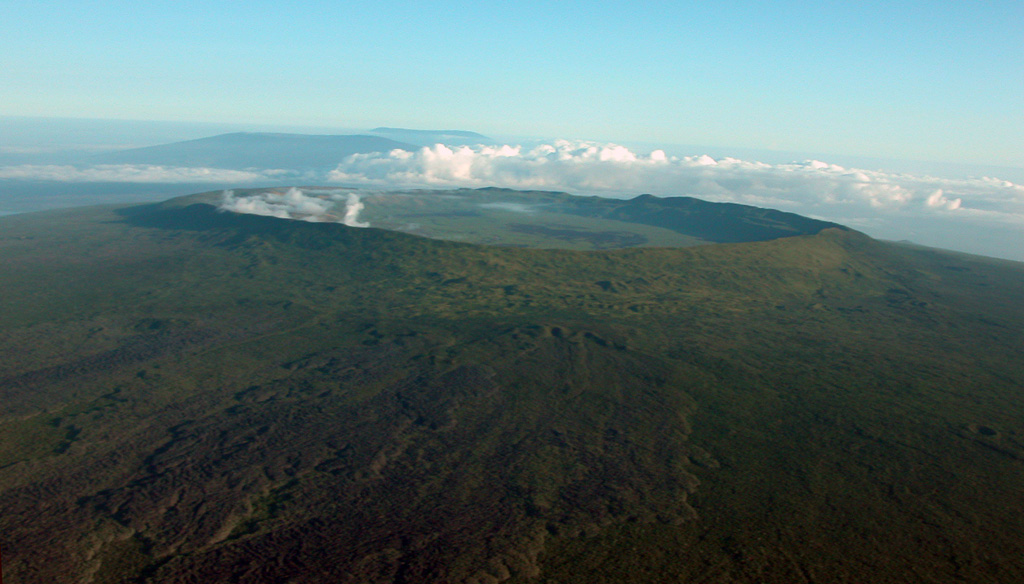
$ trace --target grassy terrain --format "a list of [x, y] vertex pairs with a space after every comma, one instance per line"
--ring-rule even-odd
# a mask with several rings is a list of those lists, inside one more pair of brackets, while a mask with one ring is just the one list
[[[164, 582], [1007, 582], [1024, 580], [1024, 402], [1024, 265], [879, 243], [837, 227], [770, 241], [673, 248], [634, 247], [602, 251], [479, 246], [394, 232], [221, 213], [189, 199], [161, 206], [83, 210], [0, 218], [0, 352], [0, 545], [6, 582]], [[695, 240], [677, 231], [601, 216], [592, 221], [498, 207], [481, 209], [475, 238], [523, 236], [593, 248], [597, 232], [639, 233], [685, 246]], [[455, 229], [451, 217], [433, 229]]]

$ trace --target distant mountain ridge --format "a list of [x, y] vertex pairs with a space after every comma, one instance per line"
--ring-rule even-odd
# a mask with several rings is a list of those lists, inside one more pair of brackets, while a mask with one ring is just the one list
[[102, 154], [90, 159], [93, 164], [143, 164], [167, 166], [220, 168], [238, 170], [257, 168], [297, 170], [301, 171], [333, 169], [345, 158], [353, 154], [390, 151], [394, 149], [417, 150], [418, 146], [384, 137], [367, 135], [314, 135], [285, 133], [235, 132], [204, 138]]
[[371, 133], [402, 141], [409, 142], [423, 146], [432, 146], [437, 143], [452, 145], [473, 145], [492, 142], [491, 138], [476, 132], [460, 130], [421, 130], [401, 128], [378, 127], [370, 130]]
[[400, 133], [404, 134], [429, 136], [430, 135], [449, 135], [458, 137], [473, 138], [485, 138], [487, 137], [477, 132], [458, 130], [421, 130], [401, 128], [382, 127], [378, 127], [371, 130], [372, 133], [389, 134], [396, 134]]

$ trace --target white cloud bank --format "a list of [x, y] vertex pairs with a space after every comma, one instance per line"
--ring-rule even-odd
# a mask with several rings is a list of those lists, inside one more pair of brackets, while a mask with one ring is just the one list
[[794, 206], [804, 210], [842, 207], [924, 213], [985, 211], [1005, 214], [1010, 221], [1024, 220], [1024, 186], [992, 178], [954, 180], [847, 168], [814, 160], [776, 165], [727, 158], [715, 159], [708, 156], [670, 157], [660, 150], [641, 156], [622, 146], [559, 141], [524, 152], [520, 147], [447, 147], [440, 144], [414, 152], [395, 150], [388, 153], [357, 154], [349, 157], [327, 176], [332, 181], [372, 185], [405, 186], [536, 188], [611, 195], [633, 195], [641, 193], [694, 196], [712, 200], [779, 206]]
[[124, 165], [73, 166], [69, 165], [21, 165], [0, 167], [0, 179], [66, 182], [104, 182], [127, 183], [167, 184], [180, 183], [213, 183], [246, 184], [271, 180], [277, 181], [296, 173], [279, 169], [251, 170], [238, 170], [197, 167], [177, 167], [153, 165]]
[[358, 217], [364, 206], [357, 194], [350, 192], [326, 191], [306, 191], [292, 187], [283, 192], [277, 191], [265, 191], [245, 196], [238, 196], [232, 191], [224, 191], [219, 210], [316, 222], [327, 222], [340, 223], [353, 227], [369, 227], [369, 223], [359, 222]]
[[842, 223], [882, 238], [909, 239], [925, 244], [1024, 260], [1024, 186], [993, 178], [950, 179], [849, 168], [814, 160], [775, 165], [730, 158], [715, 159], [709, 156], [672, 157], [659, 150], [641, 156], [620, 145], [558, 141], [527, 150], [520, 147], [449, 147], [439, 144], [413, 152], [396, 150], [386, 153], [356, 154], [345, 159], [327, 178], [333, 182], [390, 187], [497, 187], [555, 190], [611, 196], [634, 196], [641, 193], [669, 196], [685, 195], [718, 202], [733, 202], [779, 209]]
[[[303, 174], [293, 170], [271, 169], [240, 170], [144, 165], [24, 165], [0, 167], [0, 180], [143, 183], [274, 184], [330, 182], [337, 184], [391, 188], [499, 187], [550, 190], [628, 198], [643, 193], [665, 196], [691, 196], [712, 201], [741, 203], [784, 210], [846, 224], [878, 238], [914, 240], [919, 243], [1024, 261], [1024, 186], [991, 177], [952, 179], [849, 168], [814, 160], [784, 164], [768, 164], [737, 159], [702, 156], [673, 157], [658, 149], [644, 156], [619, 145], [558, 141], [527, 149], [516, 146], [436, 146], [415, 150], [350, 155], [325, 175]], [[301, 193], [306, 202], [295, 199], [239, 201], [235, 204], [252, 207], [251, 212], [311, 220], [328, 220], [357, 225], [362, 203], [344, 194], [344, 211], [335, 199], [322, 213], [311, 209], [333, 196]]]

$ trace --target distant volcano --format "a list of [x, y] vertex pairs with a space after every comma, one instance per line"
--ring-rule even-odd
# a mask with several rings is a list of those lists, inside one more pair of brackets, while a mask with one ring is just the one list
[[315, 135], [280, 133], [259, 133], [239, 132], [219, 135], [205, 138], [103, 154], [91, 158], [93, 164], [141, 164], [186, 167], [203, 167], [241, 170], [254, 168], [308, 171], [332, 169], [346, 157], [356, 153], [387, 152], [394, 149], [417, 150], [417, 145], [384, 137], [367, 135]]

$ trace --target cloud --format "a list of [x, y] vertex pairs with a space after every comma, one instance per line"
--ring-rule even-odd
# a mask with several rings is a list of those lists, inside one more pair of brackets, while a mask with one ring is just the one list
[[531, 213], [536, 211], [536, 207], [520, 203], [508, 202], [494, 202], [490, 203], [480, 204], [481, 207], [521, 213]]
[[55, 154], [73, 152], [102, 152], [102, 153], [131, 148], [134, 146], [129, 146], [102, 144], [62, 144], [58, 145], [0, 145], [0, 154], [22, 154], [26, 155], [49, 154]]
[[[1021, 252], [1007, 251], [1019, 247], [1019, 230], [1024, 224], [1024, 186], [992, 177], [950, 179], [845, 167], [816, 159], [777, 165], [728, 157], [716, 159], [706, 155], [677, 157], [656, 150], [644, 156], [619, 145], [559, 140], [528, 149], [516, 146], [466, 146], [450, 147], [439, 144], [414, 151], [394, 150], [387, 153], [354, 154], [345, 159], [326, 177], [333, 182], [381, 187], [497, 187], [553, 190], [618, 197], [648, 193], [663, 196], [691, 196], [711, 201], [740, 203], [780, 209], [850, 225], [877, 237], [896, 239], [914, 239], [920, 243], [1020, 259]], [[972, 243], [972, 239], [991, 241], [983, 249]]]
[[0, 167], [0, 179], [66, 182], [113, 182], [136, 183], [217, 183], [245, 184], [270, 180], [282, 180], [296, 174], [289, 171], [277, 169], [253, 170], [237, 170], [197, 167], [175, 167], [152, 165], [127, 165], [100, 165], [83, 167], [67, 165], [21, 165]]
[[243, 196], [236, 195], [232, 190], [224, 191], [219, 210], [315, 222], [326, 222], [341, 223], [353, 227], [369, 227], [369, 223], [359, 221], [358, 216], [364, 207], [357, 193], [327, 190], [305, 191], [292, 187], [283, 192], [275, 190], [262, 191]]
[[[0, 167], [0, 179], [73, 182], [256, 184], [312, 184], [323, 181], [355, 187], [412, 188], [498, 187], [562, 191], [628, 198], [643, 193], [665, 196], [691, 196], [715, 202], [732, 202], [779, 209], [849, 225], [878, 238], [912, 239], [920, 243], [1024, 260], [1019, 233], [1024, 224], [1024, 186], [994, 177], [951, 179], [846, 167], [817, 160], [775, 164], [706, 155], [675, 157], [658, 150], [643, 155], [620, 145], [560, 140], [527, 148], [519, 146], [447, 146], [439, 144], [411, 151], [355, 154], [345, 158], [327, 174], [303, 174], [294, 170], [268, 169], [237, 170], [146, 165], [25, 165]], [[237, 202], [240, 211], [364, 225], [358, 221], [362, 203], [347, 192], [318, 193], [308, 189], [300, 193], [312, 207], [303, 208], [299, 201], [269, 198]], [[314, 208], [325, 196], [331, 204], [324, 209]]]
[[950, 210], [955, 210], [960, 208], [962, 204], [962, 199], [960, 198], [950, 200], [944, 196], [942, 189], [937, 189], [926, 199], [926, 204], [930, 207], [944, 208]]
[[849, 168], [816, 160], [773, 165], [730, 158], [715, 159], [709, 156], [670, 157], [660, 150], [641, 156], [620, 145], [559, 141], [525, 151], [518, 147], [448, 147], [440, 144], [413, 152], [403, 151], [351, 155], [327, 176], [332, 181], [372, 185], [407, 186], [540, 188], [613, 195], [630, 195], [642, 192], [664, 195], [688, 195], [723, 201], [817, 209], [834, 208], [921, 213], [953, 212], [974, 208], [1020, 216], [1024, 210], [1024, 186], [990, 178], [954, 180]]

